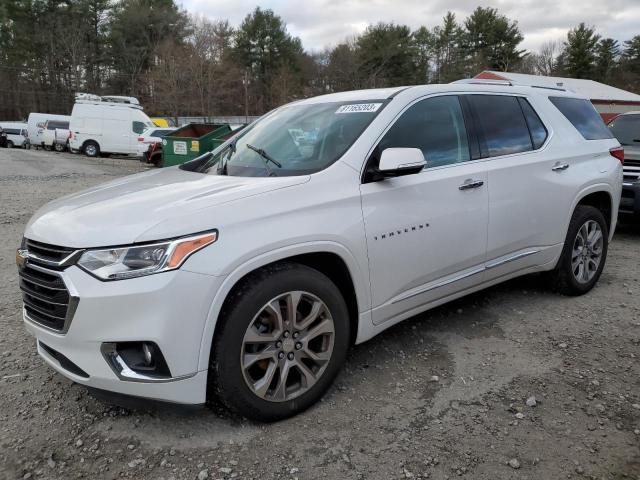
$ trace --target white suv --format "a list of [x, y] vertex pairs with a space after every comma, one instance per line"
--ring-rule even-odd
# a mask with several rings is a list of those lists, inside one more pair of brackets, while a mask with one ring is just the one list
[[616, 221], [622, 182], [622, 150], [589, 102], [561, 90], [502, 85], [448, 84], [347, 92], [298, 101], [272, 111], [215, 150], [179, 167], [155, 170], [117, 180], [47, 204], [28, 223], [18, 259], [26, 328], [36, 337], [39, 354], [55, 369], [80, 384], [116, 392], [180, 403], [199, 404], [215, 396], [231, 408], [251, 418], [269, 421], [291, 416], [317, 402], [337, 374], [351, 344], [364, 342], [397, 322], [461, 296], [520, 275], [547, 270], [556, 289], [571, 296], [589, 292], [601, 274]]

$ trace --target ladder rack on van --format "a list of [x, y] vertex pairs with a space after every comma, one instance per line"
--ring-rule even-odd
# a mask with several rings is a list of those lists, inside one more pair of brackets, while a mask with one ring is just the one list
[[86, 93], [76, 93], [75, 98], [75, 103], [90, 104], [95, 104], [117, 106], [125, 106], [136, 109], [143, 110], [143, 108], [135, 97], [121, 96], [102, 96]]

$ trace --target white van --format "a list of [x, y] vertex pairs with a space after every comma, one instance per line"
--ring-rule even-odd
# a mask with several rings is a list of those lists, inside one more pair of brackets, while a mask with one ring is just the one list
[[132, 97], [109, 96], [105, 97], [88, 94], [77, 94], [75, 104], [72, 111], [70, 126], [71, 135], [69, 144], [72, 151], [80, 151], [91, 157], [96, 157], [102, 153], [137, 154], [138, 137], [145, 129], [155, 126], [148, 116], [143, 112], [138, 100]]
[[0, 128], [2, 128], [7, 135], [7, 148], [11, 148], [15, 147], [22, 148], [25, 144], [27, 140], [28, 133], [27, 132], [27, 124], [18, 122], [0, 122]]
[[43, 142], [43, 136], [45, 124], [49, 121], [56, 121], [69, 122], [71, 117], [67, 115], [52, 114], [46, 113], [34, 113], [29, 114], [27, 123], [28, 137], [31, 145], [41, 146]]

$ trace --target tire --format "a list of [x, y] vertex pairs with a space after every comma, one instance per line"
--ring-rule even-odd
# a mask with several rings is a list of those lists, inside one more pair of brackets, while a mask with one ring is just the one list
[[55, 142], [54, 147], [55, 151], [60, 153], [65, 151], [66, 147], [64, 144], [56, 143]]
[[[608, 226], [602, 213], [594, 207], [585, 205], [578, 205], [575, 210], [570, 223], [561, 256], [556, 267], [551, 273], [551, 279], [554, 290], [564, 295], [573, 296], [583, 295], [591, 290], [597, 282], [603, 270], [606, 260], [608, 249]], [[585, 248], [580, 239], [586, 236], [594, 239], [598, 237], [595, 233], [598, 229], [601, 236], [601, 243]], [[598, 256], [597, 266], [594, 264], [597, 252]]]
[[[350, 343], [350, 332], [347, 306], [339, 290], [328, 277], [316, 270], [300, 264], [280, 263], [262, 269], [251, 274], [232, 291], [222, 310], [212, 346], [208, 386], [208, 399], [216, 397], [229, 409], [251, 419], [266, 422], [281, 420], [303, 411], [318, 401], [330, 386], [345, 360]], [[263, 327], [276, 319], [268, 305], [280, 306], [283, 320], [281, 329], [269, 331], [265, 335], [258, 333], [255, 326]], [[288, 305], [294, 303], [296, 296], [300, 295], [294, 323], [286, 323]], [[268, 351], [268, 357], [251, 363], [251, 357], [259, 348], [265, 348], [256, 353], [263, 355]], [[323, 364], [311, 362], [308, 352], [321, 359]], [[261, 396], [256, 390], [256, 384], [266, 385]], [[307, 331], [302, 329], [307, 320], [313, 318]], [[260, 339], [260, 344], [251, 343], [257, 332]], [[333, 333], [313, 334], [330, 329], [332, 321]], [[280, 381], [285, 371], [285, 382]], [[266, 378], [273, 378], [268, 384]], [[303, 376], [303, 366], [307, 372]]]
[[6, 144], [6, 148], [14, 148], [14, 145], [13, 141], [9, 140], [8, 140]]
[[96, 142], [92, 141], [88, 141], [83, 145], [83, 149], [82, 149], [86, 156], [93, 158], [98, 157], [100, 154], [100, 150], [99, 146]]

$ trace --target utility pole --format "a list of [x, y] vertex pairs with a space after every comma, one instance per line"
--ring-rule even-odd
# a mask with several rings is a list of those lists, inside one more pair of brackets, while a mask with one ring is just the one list
[[248, 85], [249, 81], [248, 72], [249, 71], [245, 70], [243, 80], [242, 82], [244, 87], [245, 112], [245, 124], [248, 124]]

